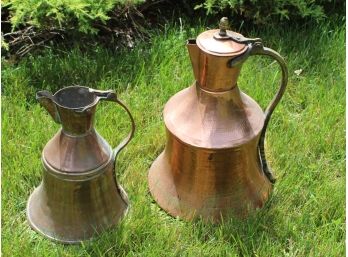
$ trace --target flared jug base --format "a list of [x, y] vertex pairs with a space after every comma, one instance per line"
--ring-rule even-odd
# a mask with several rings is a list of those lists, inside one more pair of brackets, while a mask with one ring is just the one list
[[[124, 207], [113, 219], [108, 221], [108, 224], [105, 224], [105, 221], [100, 221], [101, 226], [86, 228], [81, 227], [81, 231], [71, 231], [69, 228], [69, 224], [64, 224], [60, 223], [61, 217], [55, 217], [51, 215], [54, 213], [47, 212], [47, 206], [42, 206], [41, 202], [42, 192], [42, 184], [35, 189], [29, 197], [27, 205], [26, 214], [28, 222], [32, 229], [47, 238], [53, 241], [65, 244], [77, 244], [82, 243], [82, 241], [90, 240], [94, 240], [98, 235], [106, 230], [110, 229], [118, 224], [126, 215], [129, 209], [129, 205], [124, 205]], [[126, 193], [122, 187], [118, 185], [122, 198], [128, 202], [128, 198]], [[64, 233], [57, 233], [57, 227], [60, 232], [62, 227], [65, 227], [67, 232], [63, 234]]]
[[[204, 222], [215, 223], [219, 223], [230, 218], [236, 218], [241, 219], [245, 218], [256, 209], [261, 208], [267, 200], [271, 191], [271, 185], [267, 180], [262, 187], [261, 185], [262, 190], [258, 192], [252, 192], [257, 195], [258, 200], [256, 205], [254, 199], [241, 199], [237, 205], [234, 198], [235, 197], [226, 195], [215, 196], [213, 202], [217, 203], [215, 208], [211, 208], [211, 206], [207, 198], [206, 201], [191, 203], [182, 197], [180, 197], [180, 192], [178, 192], [172, 172], [170, 164], [163, 151], [153, 163], [149, 171], [148, 176], [149, 189], [151, 194], [159, 206], [170, 215], [174, 217], [178, 217], [189, 221], [200, 217]], [[194, 204], [200, 206], [200, 208], [195, 208]]]

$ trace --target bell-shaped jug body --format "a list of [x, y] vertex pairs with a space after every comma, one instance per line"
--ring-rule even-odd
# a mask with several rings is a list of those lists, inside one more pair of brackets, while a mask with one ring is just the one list
[[262, 207], [267, 199], [271, 190], [271, 184], [263, 172], [260, 160], [258, 145], [264, 122], [264, 114], [259, 105], [251, 98], [239, 90], [237, 86], [225, 92], [212, 92], [204, 90], [195, 83], [192, 86], [179, 92], [168, 101], [164, 109], [164, 120], [166, 129], [167, 141], [165, 149], [151, 166], [148, 177], [150, 192], [161, 207], [173, 216], [178, 216], [188, 220], [199, 217], [207, 221], [218, 222], [223, 218], [238, 217], [245, 217], [253, 210]]
[[114, 172], [114, 154], [112, 148], [99, 134], [94, 127], [94, 117], [99, 98], [87, 87], [74, 86], [61, 89], [53, 95], [46, 91], [37, 93], [37, 97], [41, 104], [45, 107], [56, 122], [60, 123], [62, 127], [50, 141], [45, 146], [42, 154], [43, 172], [43, 180], [39, 187], [34, 190], [29, 199], [27, 209], [27, 215], [30, 225], [37, 231], [49, 238], [64, 243], [77, 243], [90, 238], [102, 231], [116, 224], [126, 212], [128, 207], [128, 202], [126, 194], [122, 188], [117, 182]]

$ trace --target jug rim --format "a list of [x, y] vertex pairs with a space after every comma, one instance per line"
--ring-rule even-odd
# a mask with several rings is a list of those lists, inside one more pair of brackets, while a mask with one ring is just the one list
[[[93, 93], [89, 87], [77, 85], [73, 85], [71, 86], [67, 86], [60, 89], [53, 94], [53, 100], [56, 105], [62, 108], [70, 110], [84, 110], [94, 106], [99, 102], [99, 97]], [[73, 89], [83, 89], [87, 91], [85, 92], [91, 95], [92, 99], [87, 99], [85, 104], [77, 105], [79, 106], [69, 105], [70, 104], [74, 102], [72, 101], [71, 101], [67, 103], [63, 103], [61, 102], [63, 101], [58, 98], [61, 93], [62, 95], [62, 92], [67, 92], [72, 90]]]

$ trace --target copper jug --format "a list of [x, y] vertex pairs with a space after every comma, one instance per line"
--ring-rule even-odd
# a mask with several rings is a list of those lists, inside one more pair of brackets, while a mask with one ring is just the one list
[[[165, 149], [154, 162], [149, 170], [148, 179], [150, 192], [159, 205], [172, 216], [178, 216], [188, 221], [199, 216], [205, 221], [216, 222], [232, 217], [244, 218], [253, 210], [262, 207], [268, 198], [275, 180], [265, 158], [264, 147], [264, 142], [266, 130], [273, 111], [281, 98], [286, 87], [288, 74], [286, 65], [283, 58], [276, 51], [263, 46], [261, 39], [257, 38], [246, 38], [240, 34], [229, 30], [227, 17], [220, 20], [220, 29], [209, 30], [202, 33], [194, 40], [188, 40], [187, 45], [193, 69], [195, 80], [193, 85], [177, 93], [166, 103], [163, 115], [166, 129], [167, 141]], [[282, 75], [280, 87], [275, 96], [265, 111], [250, 97], [240, 90], [237, 81], [243, 64], [251, 55], [264, 55], [272, 57], [281, 67]]]
[[[42, 153], [43, 177], [41, 184], [36, 188], [29, 198], [27, 206], [27, 218], [32, 228], [48, 238], [64, 243], [76, 243], [90, 238], [117, 223], [126, 212], [128, 208], [128, 199], [126, 193], [117, 182], [114, 170], [117, 155], [129, 142], [133, 136], [135, 128], [133, 117], [126, 106], [118, 99], [114, 91], [102, 91], [80, 86], [64, 87], [53, 95], [47, 91], [39, 91], [36, 96], [41, 105], [45, 107], [56, 123], [60, 123], [62, 127], [50, 141], [45, 146]], [[111, 101], [123, 107], [128, 114], [132, 124], [132, 130], [125, 139], [114, 149], [98, 134], [94, 127], [94, 120], [96, 108], [100, 100]]]

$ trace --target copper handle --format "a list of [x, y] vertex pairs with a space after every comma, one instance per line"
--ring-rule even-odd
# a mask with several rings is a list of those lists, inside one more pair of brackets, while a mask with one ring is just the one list
[[114, 102], [120, 105], [127, 113], [131, 121], [131, 130], [127, 136], [127, 137], [123, 139], [121, 143], [116, 147], [114, 149], [114, 157], [116, 161], [116, 159], [118, 154], [130, 141], [133, 137], [135, 132], [135, 124], [134, 119], [126, 105], [118, 99], [116, 97], [116, 99]]
[[264, 145], [266, 130], [272, 114], [277, 105], [281, 99], [285, 91], [287, 85], [288, 79], [288, 71], [287, 66], [282, 56], [277, 52], [271, 49], [266, 47], [261, 46], [253, 49], [251, 55], [264, 55], [269, 56], [276, 60], [281, 67], [282, 75], [280, 86], [276, 94], [267, 107], [265, 111], [265, 119], [263, 128], [261, 132], [259, 143], [259, 152], [263, 171], [272, 184], [276, 181], [276, 180], [272, 172], [267, 163], [265, 155]]
[[119, 145], [113, 149], [113, 154], [114, 160], [116, 163], [116, 158], [119, 153], [130, 141], [133, 138], [135, 130], [135, 124], [134, 119], [132, 115], [129, 110], [124, 103], [123, 103], [117, 98], [117, 94], [112, 90], [105, 91], [95, 90], [89, 90], [92, 92], [96, 94], [99, 98], [99, 99], [109, 101], [115, 102], [115, 103], [120, 105], [127, 113], [131, 121], [131, 130], [127, 136], [127, 137], [123, 139]]
[[[113, 149], [113, 168], [115, 172], [116, 170], [116, 164], [117, 156], [122, 149], [128, 144], [133, 137], [135, 132], [135, 124], [134, 119], [131, 113], [125, 104], [118, 99], [117, 96], [116, 92], [112, 90], [104, 91], [90, 89], [90, 92], [92, 92], [101, 100], [111, 101], [116, 103], [120, 105], [127, 113], [131, 121], [131, 130], [127, 136], [121, 141], [121, 143]], [[124, 191], [119, 185], [117, 181], [116, 174], [114, 171], [113, 175], [117, 189], [122, 198], [126, 205], [130, 204], [129, 203], [128, 198]]]

